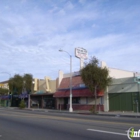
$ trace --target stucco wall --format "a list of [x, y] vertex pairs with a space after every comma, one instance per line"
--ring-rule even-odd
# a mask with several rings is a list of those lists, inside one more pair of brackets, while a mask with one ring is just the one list
[[134, 83], [134, 77], [129, 77], [131, 78], [125, 78], [117, 79], [113, 79], [113, 80], [112, 84], [108, 87], [108, 93], [116, 93], [131, 92], [138, 92], [138, 85], [135, 81]]
[[109, 76], [113, 78], [120, 78], [133, 77], [134, 76], [134, 72], [122, 70], [112, 68], [108, 68], [109, 70]]
[[57, 92], [56, 91], [56, 80], [50, 80], [49, 82], [51, 93]]
[[108, 86], [106, 92], [104, 94], [104, 109], [105, 111], [109, 111], [109, 99], [108, 94], [115, 93], [123, 93], [138, 92], [140, 88], [140, 86], [139, 88], [140, 84], [139, 86], [135, 81], [134, 83], [134, 77], [128, 77], [130, 78], [125, 78], [113, 79], [113, 80], [110, 86]]
[[36, 77], [34, 80], [34, 91], [37, 91], [38, 89], [38, 81], [39, 81]]
[[43, 91], [45, 94], [46, 90], [46, 84], [45, 80], [39, 80], [39, 91]]
[[87, 104], [87, 98], [80, 98], [80, 104]]
[[[88, 98], [88, 104], [95, 104], [95, 99], [93, 98]], [[96, 104], [102, 103], [101, 102], [101, 98], [98, 98], [96, 102]]]

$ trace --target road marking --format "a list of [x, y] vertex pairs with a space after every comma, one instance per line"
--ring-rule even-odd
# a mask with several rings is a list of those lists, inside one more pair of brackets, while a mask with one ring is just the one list
[[105, 133], [117, 135], [120, 135], [127, 136], [127, 134], [114, 132], [106, 131], [93, 129], [87, 129], [88, 131], [92, 131], [96, 132]]
[[60, 117], [56, 116], [49, 116], [46, 114], [47, 115], [43, 114], [45, 115], [40, 114], [36, 114], [26, 113], [28, 114], [24, 113], [16, 112], [16, 114], [10, 114], [10, 115], [6, 113], [7, 114], [2, 113], [4, 114], [0, 114], [1, 117], [1, 115], [4, 116], [13, 116], [28, 117], [38, 118], [42, 118], [45, 119], [43, 118], [50, 119], [59, 120], [63, 120], [78, 121], [76, 120], [81, 121], [89, 122], [98, 123], [110, 124], [121, 125], [136, 126], [139, 126], [139, 124], [130, 123], [122, 122], [111, 122], [100, 120], [88, 120], [80, 118], [76, 119], [78, 118], [61, 117], [59, 116]]

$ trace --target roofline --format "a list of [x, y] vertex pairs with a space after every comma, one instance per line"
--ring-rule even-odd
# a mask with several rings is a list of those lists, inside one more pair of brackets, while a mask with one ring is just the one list
[[126, 70], [117, 68], [108, 67], [109, 70], [109, 68], [113, 69], [125, 71], [129, 72], [138, 73], [140, 72]]

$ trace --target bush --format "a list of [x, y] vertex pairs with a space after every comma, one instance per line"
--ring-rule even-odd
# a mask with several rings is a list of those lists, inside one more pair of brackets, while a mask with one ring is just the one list
[[26, 107], [24, 100], [21, 100], [20, 104], [19, 105], [20, 108], [22, 109]]
[[95, 112], [95, 108], [96, 107], [92, 106], [89, 111], [91, 111], [93, 114]]
[[93, 105], [90, 109], [89, 111], [91, 111], [91, 113], [98, 114], [97, 110], [95, 113], [95, 106]]

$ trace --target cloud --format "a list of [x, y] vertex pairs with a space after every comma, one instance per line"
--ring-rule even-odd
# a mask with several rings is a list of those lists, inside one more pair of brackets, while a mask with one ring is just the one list
[[84, 4], [85, 4], [86, 0], [79, 0], [79, 3]]
[[0, 50], [1, 48], [0, 55], [1, 56], [0, 63], [0, 69], [3, 71], [7, 71], [14, 75], [14, 73], [22, 74], [26, 72], [32, 73], [36, 77], [51, 76], [54, 80], [58, 75], [58, 70], [62, 70], [67, 74], [69, 71], [69, 63], [70, 59], [67, 53], [63, 53], [58, 51], [60, 48], [68, 52], [72, 57], [73, 71], [78, 71], [80, 67], [79, 59], [76, 58], [74, 53], [75, 47], [82, 47], [88, 50], [89, 56], [97, 56], [101, 60], [105, 60], [109, 67], [114, 67], [122, 69], [138, 71], [139, 67], [138, 60], [140, 59], [139, 52], [139, 28], [139, 16], [138, 11], [140, 7], [135, 3], [125, 5], [125, 2], [110, 3], [110, 1], [102, 2], [100, 0], [94, 1], [79, 0], [79, 2], [69, 1], [62, 0], [58, 2], [53, 1], [29, 1], [23, 0], [14, 4], [6, 2], [0, 2]]
[[70, 10], [74, 8], [74, 4], [73, 6], [72, 2], [68, 1], [65, 5], [65, 9], [70, 9]]

